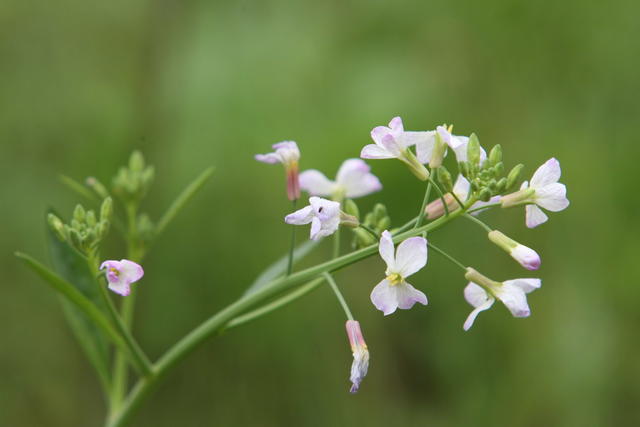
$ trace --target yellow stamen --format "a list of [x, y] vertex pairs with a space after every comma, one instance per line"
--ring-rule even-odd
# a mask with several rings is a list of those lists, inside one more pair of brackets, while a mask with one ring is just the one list
[[392, 286], [398, 285], [404, 281], [403, 277], [399, 274], [397, 273], [393, 273], [386, 277], [386, 280], [388, 280]]

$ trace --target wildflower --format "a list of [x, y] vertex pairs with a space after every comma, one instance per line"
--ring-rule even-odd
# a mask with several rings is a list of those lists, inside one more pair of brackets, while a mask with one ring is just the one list
[[555, 158], [551, 158], [537, 169], [530, 182], [525, 181], [522, 185], [520, 190], [516, 192], [502, 197], [501, 202], [503, 208], [510, 207], [522, 204], [526, 204], [526, 224], [528, 228], [533, 228], [547, 221], [548, 217], [540, 208], [555, 212], [561, 211], [567, 208], [570, 203], [566, 196], [566, 189], [565, 185], [558, 182], [561, 175], [561, 170], [559, 162]]
[[338, 171], [335, 181], [331, 181], [323, 174], [319, 171], [315, 170], [308, 170], [301, 173], [299, 178], [300, 182], [300, 187], [311, 195], [324, 197], [331, 196], [337, 199], [362, 197], [380, 190], [382, 186], [378, 178], [374, 175], [370, 173], [370, 168], [362, 159], [348, 159], [343, 163]]
[[123, 296], [126, 296], [130, 294], [130, 285], [143, 277], [144, 273], [143, 268], [138, 264], [129, 260], [123, 259], [119, 261], [113, 260], [108, 260], [103, 262], [100, 267], [100, 270], [105, 269], [105, 273], [108, 283], [108, 288], [114, 292]]
[[525, 268], [529, 270], [537, 270], [541, 264], [541, 260], [536, 251], [517, 242], [511, 239], [498, 230], [494, 230], [488, 233], [488, 238], [497, 245], [507, 252], [518, 262]]
[[300, 192], [298, 174], [298, 163], [300, 156], [300, 152], [295, 141], [284, 141], [271, 146], [276, 152], [265, 154], [258, 154], [254, 157], [258, 161], [271, 164], [280, 163], [284, 165], [287, 177], [287, 193], [289, 200], [297, 200], [300, 196]]
[[351, 393], [355, 393], [358, 391], [361, 382], [367, 374], [369, 362], [369, 352], [361, 331], [359, 322], [354, 320], [348, 320], [346, 323], [346, 329], [353, 354], [353, 360], [350, 373], [350, 381], [352, 382]]
[[[426, 132], [427, 137], [419, 139], [416, 143], [416, 152], [418, 160], [424, 164], [428, 163], [434, 167], [438, 167], [442, 157], [446, 155], [439, 146], [438, 139], [454, 151], [456, 158], [458, 162], [464, 162], [468, 161], [467, 152], [467, 147], [469, 142], [469, 138], [464, 136], [458, 136], [451, 134], [452, 127], [438, 126], [435, 131]], [[480, 146], [480, 165], [486, 160], [487, 156], [486, 151]], [[439, 159], [431, 157], [440, 157]], [[431, 164], [432, 160], [435, 164]]]
[[317, 197], [310, 197], [309, 201], [310, 205], [290, 214], [285, 217], [285, 222], [289, 224], [298, 225], [311, 224], [310, 239], [315, 240], [333, 234], [341, 224], [353, 227], [357, 227], [359, 223], [356, 218], [341, 211], [340, 207], [340, 203]]
[[[448, 209], [451, 212], [461, 208], [458, 200], [465, 204], [469, 196], [470, 188], [471, 187], [469, 182], [463, 175], [459, 175], [452, 189], [452, 192], [458, 199], [457, 201], [450, 192], [444, 195], [444, 199]], [[426, 218], [431, 220], [442, 216], [445, 212], [444, 206], [441, 198], [438, 198], [429, 203], [425, 209]], [[468, 208], [471, 210], [481, 208], [492, 203], [496, 203], [500, 200], [500, 196], [494, 196], [487, 202], [478, 201]], [[472, 212], [472, 215], [478, 215], [483, 209]]]
[[426, 305], [427, 301], [426, 295], [409, 284], [405, 279], [423, 268], [427, 262], [427, 240], [421, 237], [412, 237], [402, 242], [395, 253], [391, 234], [385, 230], [382, 234], [379, 245], [379, 253], [387, 265], [386, 273], [387, 277], [375, 286], [371, 294], [371, 302], [386, 315], [392, 314], [397, 308], [404, 309], [409, 309], [417, 302]]
[[474, 310], [470, 313], [465, 322], [463, 328], [465, 331], [470, 329], [479, 313], [490, 308], [497, 298], [507, 307], [514, 317], [529, 317], [530, 311], [527, 301], [526, 294], [540, 288], [541, 284], [541, 280], [536, 278], [529, 278], [509, 280], [502, 282], [496, 282], [484, 276], [472, 268], [468, 268], [465, 277], [470, 281], [464, 291], [464, 296], [468, 303], [474, 307]]
[[410, 149], [410, 147], [418, 142], [428, 138], [428, 132], [420, 132], [404, 131], [403, 123], [400, 117], [395, 117], [390, 122], [388, 127], [384, 126], [378, 126], [371, 131], [371, 136], [375, 144], [369, 144], [362, 149], [360, 157], [364, 159], [387, 159], [396, 158], [404, 162], [415, 176], [424, 181], [428, 180], [429, 172], [418, 160]]

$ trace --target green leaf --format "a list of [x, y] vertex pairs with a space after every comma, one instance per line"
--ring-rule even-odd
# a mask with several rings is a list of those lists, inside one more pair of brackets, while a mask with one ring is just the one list
[[160, 235], [165, 230], [168, 225], [182, 209], [195, 195], [204, 185], [208, 179], [213, 173], [215, 169], [213, 166], [204, 171], [181, 192], [158, 222], [156, 229], [156, 236]]
[[[254, 281], [245, 292], [245, 296], [254, 293], [268, 283], [280, 276], [284, 274], [287, 268], [288, 260], [288, 254], [287, 254], [276, 261], [265, 269]], [[308, 240], [294, 249], [294, 264], [301, 260], [319, 245], [320, 241]]]
[[[48, 227], [48, 246], [54, 270], [96, 307], [104, 312], [106, 308], [97, 288], [96, 279], [91, 273], [85, 257], [65, 242], [61, 241]], [[108, 387], [111, 381], [110, 376], [110, 362], [108, 341], [105, 335], [81, 310], [66, 299], [61, 298], [61, 303], [66, 317], [79, 343], [89, 360], [96, 370], [103, 386]]]
[[96, 204], [100, 203], [100, 199], [91, 191], [85, 186], [79, 182], [65, 175], [59, 175], [59, 180], [65, 185], [73, 191]]

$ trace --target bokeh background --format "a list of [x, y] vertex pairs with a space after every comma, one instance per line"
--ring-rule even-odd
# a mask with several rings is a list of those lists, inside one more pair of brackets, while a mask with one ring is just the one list
[[[428, 294], [431, 304], [385, 318], [369, 303], [368, 294], [383, 273], [383, 264], [376, 257], [342, 271], [336, 276], [363, 327], [372, 355], [370, 372], [359, 395], [348, 395], [348, 372], [351, 361], [341, 310], [328, 288], [321, 288], [287, 308], [207, 343], [176, 369], [134, 420], [137, 426], [387, 426], [566, 426], [640, 425], [640, 367], [638, 333], [640, 301], [637, 197], [640, 40], [637, 2], [572, 0], [551, 2], [499, 1], [233, 1], [81, 1], [33, 2], [9, 0], [0, 4], [0, 259], [2, 267], [0, 310], [0, 426], [100, 426], [105, 411], [97, 380], [69, 330], [54, 292], [12, 256], [17, 248], [46, 260], [44, 214], [49, 205], [68, 215], [79, 199], [56, 179], [60, 172], [80, 180], [91, 174], [106, 182], [138, 147], [158, 170], [157, 181], [144, 206], [156, 220], [182, 187], [208, 165], [216, 165], [216, 175], [156, 245], [145, 264], [147, 275], [139, 285], [135, 332], [153, 359], [213, 312], [234, 300], [263, 268], [287, 250], [289, 231], [281, 219], [289, 210], [281, 168], [257, 163], [251, 157], [283, 139], [295, 139], [302, 149], [301, 168], [319, 168], [332, 177], [343, 158], [358, 156], [371, 128], [401, 114], [408, 130], [430, 129], [443, 122], [454, 123], [457, 134], [477, 133], [485, 146], [502, 143], [508, 167], [523, 161], [526, 177], [552, 155], [560, 159], [572, 206], [535, 230], [525, 229], [522, 210], [490, 212], [486, 221], [541, 253], [543, 288], [529, 297], [533, 313], [529, 319], [513, 319], [501, 304], [480, 315], [472, 331], [464, 333], [461, 326], [470, 309], [461, 295], [465, 282], [459, 272], [436, 254], [412, 282]], [[462, 260], [501, 280], [530, 275], [487, 241], [481, 229], [460, 220], [430, 238]], [[383, 200], [398, 225], [413, 216], [422, 198], [422, 185], [396, 161], [370, 162], [385, 190], [360, 202], [362, 211]], [[329, 243], [307, 262], [326, 259]], [[121, 258], [117, 239], [106, 257]]]

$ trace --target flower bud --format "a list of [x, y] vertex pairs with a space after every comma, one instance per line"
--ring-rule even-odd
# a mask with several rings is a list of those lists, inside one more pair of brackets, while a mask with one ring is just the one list
[[507, 190], [513, 187], [517, 181], [522, 170], [524, 166], [523, 164], [519, 164], [512, 168], [511, 170], [507, 176], [506, 188]]
[[105, 198], [101, 206], [100, 213], [100, 219], [103, 220], [110, 220], [113, 212], [113, 202], [111, 197], [106, 197], [108, 198]]
[[356, 393], [358, 390], [362, 381], [367, 374], [369, 362], [369, 352], [360, 328], [359, 322], [354, 320], [348, 320], [346, 323], [346, 329], [348, 337], [353, 354], [353, 360], [350, 373], [350, 381], [352, 382], [351, 393]]
[[97, 223], [96, 218], [95, 212], [93, 210], [89, 210], [86, 214], [86, 218], [85, 218], [87, 226], [91, 228], [95, 227]]
[[494, 243], [507, 252], [513, 258], [525, 268], [529, 270], [537, 270], [541, 264], [541, 260], [538, 254], [533, 250], [511, 239], [500, 231], [494, 230], [488, 233], [488, 238]]
[[99, 181], [94, 177], [88, 177], [86, 180], [86, 185], [93, 189], [95, 193], [99, 195], [102, 199], [109, 197], [109, 193], [105, 186]]
[[[440, 217], [445, 214], [446, 210], [445, 211], [444, 205], [441, 198], [438, 198], [429, 203], [425, 209], [425, 214], [427, 219], [432, 220]], [[449, 193], [444, 195], [444, 199], [446, 204], [449, 211], [450, 212], [460, 207], [459, 205], [453, 196]]]
[[142, 172], [143, 171], [145, 167], [145, 163], [144, 158], [141, 152], [137, 150], [135, 150], [131, 155], [129, 161], [129, 169], [132, 171], [138, 172]]
[[479, 165], [480, 161], [480, 145], [479, 140], [475, 133], [470, 136], [467, 148], [467, 156], [468, 160], [471, 165]]
[[437, 177], [443, 188], [444, 192], [448, 192], [452, 191], [453, 186], [451, 174], [449, 172], [444, 166], [440, 166], [437, 170]]
[[489, 157], [489, 162], [491, 165], [495, 165], [500, 162], [502, 161], [502, 150], [500, 145], [499, 144], [494, 146], [490, 152]]
[[360, 214], [359, 209], [356, 203], [351, 199], [347, 199], [344, 203], [345, 212], [348, 214], [353, 216], [359, 219], [360, 218]]
[[54, 214], [50, 213], [47, 218], [49, 226], [55, 233], [60, 240], [65, 241], [66, 239], [66, 235], [64, 225], [62, 221]]
[[356, 228], [360, 225], [358, 218], [352, 215], [350, 215], [342, 211], [340, 211], [340, 225], [341, 225], [352, 228]]
[[76, 205], [76, 206], [73, 213], [73, 219], [74, 219], [80, 223], [84, 222], [85, 220], [86, 212], [82, 205]]

